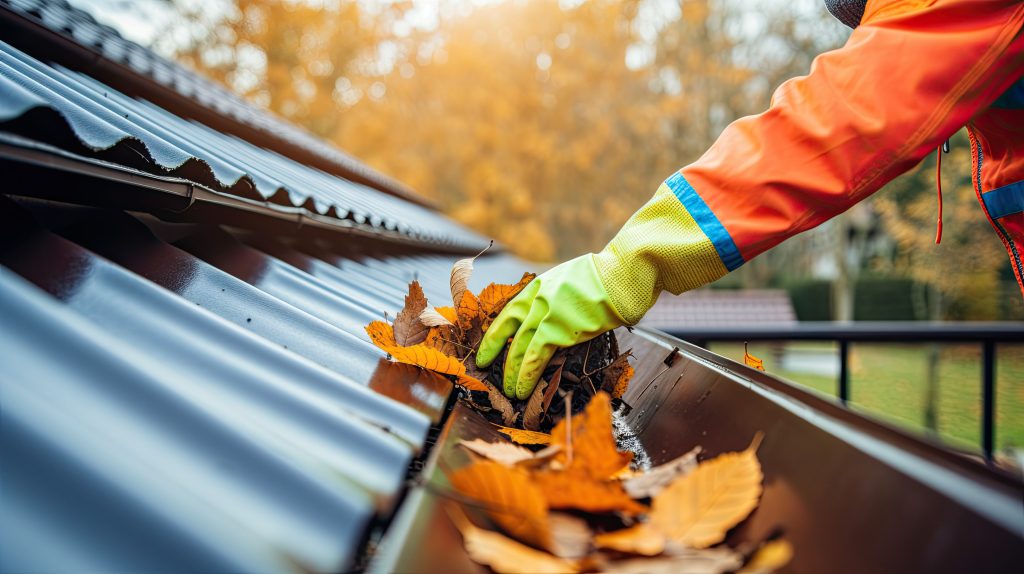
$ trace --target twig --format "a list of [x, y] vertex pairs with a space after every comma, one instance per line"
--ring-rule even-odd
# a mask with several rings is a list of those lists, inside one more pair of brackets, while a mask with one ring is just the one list
[[566, 451], [567, 455], [567, 460], [566, 467], [571, 466], [573, 458], [572, 431], [572, 420], [571, 403], [573, 396], [573, 390], [569, 390], [564, 399], [564, 401], [566, 412], [566, 441], [567, 447]]

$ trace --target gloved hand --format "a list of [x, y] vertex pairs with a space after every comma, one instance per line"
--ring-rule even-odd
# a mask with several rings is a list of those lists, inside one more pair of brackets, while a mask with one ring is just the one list
[[540, 275], [507, 305], [486, 332], [476, 355], [477, 366], [488, 367], [503, 349], [508, 338], [514, 335], [506, 360], [504, 374], [504, 391], [507, 396], [525, 399], [530, 395], [549, 360], [557, 349], [586, 341], [618, 326], [636, 324], [654, 303], [663, 289], [677, 294], [719, 278], [728, 272], [713, 244], [668, 185], [682, 180], [678, 173], [662, 185], [652, 199], [633, 215], [601, 253], [585, 255], [559, 265]]
[[515, 335], [505, 362], [504, 379], [504, 391], [507, 396], [525, 399], [530, 395], [549, 360], [557, 349], [588, 340], [626, 323], [613, 306], [597, 272], [593, 254], [587, 254], [559, 265], [538, 276], [504, 308], [485, 333], [476, 356], [478, 366], [485, 367], [491, 364], [504, 347], [508, 338]]

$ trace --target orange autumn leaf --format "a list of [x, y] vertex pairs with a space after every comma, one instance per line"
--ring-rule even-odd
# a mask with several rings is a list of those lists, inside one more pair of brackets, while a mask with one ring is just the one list
[[761, 493], [762, 471], [755, 452], [760, 439], [760, 435], [749, 448], [741, 452], [725, 453], [700, 465], [693, 471], [680, 477], [654, 497], [650, 514], [651, 524], [673, 541], [692, 548], [705, 548], [723, 540], [727, 531], [747, 517], [757, 505]]
[[372, 321], [364, 328], [374, 345], [375, 345], [383, 350], [387, 351], [387, 347], [392, 347], [397, 346], [392, 326], [384, 321]]
[[[563, 463], [568, 470], [577, 470], [582, 474], [598, 480], [608, 479], [632, 461], [632, 453], [618, 451], [614, 437], [612, 425], [612, 414], [609, 394], [600, 392], [595, 395], [582, 413], [576, 416], [563, 418], [552, 430], [552, 444], [562, 445], [563, 451], [559, 456], [559, 462]], [[566, 433], [571, 427], [571, 443]]]
[[453, 356], [457, 356], [457, 347], [454, 341], [455, 337], [452, 326], [440, 325], [442, 326], [433, 327], [429, 330], [426, 338], [422, 344], [426, 346], [437, 350], [446, 355]]
[[467, 374], [457, 376], [457, 383], [469, 390], [473, 391], [488, 392], [488, 388], [481, 380]]
[[458, 470], [450, 476], [450, 482], [459, 492], [483, 503], [492, 519], [503, 529], [517, 539], [540, 547], [547, 547], [550, 541], [550, 535], [547, 523], [548, 505], [540, 488], [526, 471], [491, 461], [479, 461]]
[[503, 426], [496, 426], [497, 430], [508, 437], [514, 442], [518, 444], [533, 445], [547, 445], [551, 444], [552, 438], [550, 434]]
[[613, 361], [604, 371], [602, 387], [610, 392], [614, 398], [622, 398], [628, 388], [629, 383], [635, 372], [634, 368], [629, 364], [628, 359], [631, 351], [627, 351], [617, 357]]
[[455, 358], [447, 355], [435, 349], [421, 344], [408, 347], [393, 347], [385, 349], [396, 361], [416, 365], [442, 374], [461, 375], [465, 374], [465, 365]]
[[640, 514], [647, 511], [646, 507], [632, 499], [623, 489], [619, 481], [598, 480], [579, 472], [547, 471], [535, 473], [533, 477], [536, 483], [541, 489], [550, 507], [563, 509], [569, 508], [593, 512], [620, 512], [626, 514]]
[[610, 532], [599, 534], [594, 537], [594, 545], [599, 548], [614, 550], [621, 552], [649, 556], [654, 556], [664, 552], [666, 541], [664, 535], [643, 521], [631, 527]]
[[503, 309], [506, 304], [526, 287], [536, 276], [534, 273], [525, 273], [517, 284], [499, 284], [493, 283], [484, 288], [479, 295], [479, 299], [481, 310], [484, 320], [482, 327], [486, 331], [494, 317]]
[[763, 360], [755, 356], [748, 353], [745, 348], [743, 360], [746, 365], [761, 371], [765, 371]]
[[456, 309], [457, 320], [456, 324], [464, 331], [472, 330], [474, 321], [480, 322], [481, 318], [481, 312], [480, 303], [477, 297], [471, 291], [465, 290]]
[[542, 574], [555, 574], [580, 572], [579, 562], [564, 559], [530, 547], [497, 533], [479, 528], [472, 524], [456, 506], [447, 506], [448, 513], [463, 537], [465, 550], [472, 560], [483, 565], [500, 574], [507, 574], [527, 572]]
[[442, 307], [436, 307], [433, 309], [437, 312], [451, 323], [454, 324], [458, 322], [457, 314], [455, 308], [451, 306], [446, 306]]
[[766, 574], [777, 571], [789, 563], [792, 558], [794, 552], [790, 543], [784, 539], [779, 539], [765, 543], [759, 548], [744, 567], [739, 572], [739, 574]]
[[419, 344], [406, 347], [400, 346], [396, 343], [392, 327], [383, 321], [373, 321], [366, 327], [366, 331], [374, 344], [391, 355], [396, 361], [426, 368], [442, 374], [461, 375], [465, 374], [465, 366], [459, 361], [453, 357], [449, 356], [426, 344]]

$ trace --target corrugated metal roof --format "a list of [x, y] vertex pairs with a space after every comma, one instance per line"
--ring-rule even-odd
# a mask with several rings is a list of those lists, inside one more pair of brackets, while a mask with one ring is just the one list
[[416, 194], [399, 183], [375, 171], [351, 156], [298, 127], [246, 102], [216, 83], [175, 62], [166, 59], [150, 49], [125, 39], [114, 29], [98, 22], [89, 14], [70, 5], [64, 0], [0, 0], [0, 8], [6, 8], [26, 19], [64, 36], [83, 47], [95, 51], [95, 58], [103, 58], [154, 82], [179, 95], [226, 118], [302, 150], [321, 160], [323, 165], [336, 167], [342, 173], [352, 173], [376, 186], [411, 197]]
[[175, 176], [228, 195], [290, 207], [301, 207], [313, 213], [351, 222], [369, 230], [394, 231], [423, 243], [469, 250], [480, 249], [488, 243], [483, 237], [443, 217], [433, 210], [301, 164], [279, 154], [181, 117], [150, 103], [130, 98], [84, 75], [56, 65], [47, 65], [8, 44], [0, 42], [0, 128], [87, 157], [110, 160], [117, 164], [161, 176]]
[[[308, 166], [148, 102], [121, 94], [84, 73], [49, 64], [0, 40], [0, 128], [5, 174], [0, 201], [0, 392], [3, 505], [0, 533], [0, 571], [336, 571], [354, 568], [371, 525], [386, 522], [404, 492], [407, 473], [420, 464], [433, 425], [441, 421], [453, 386], [442, 376], [391, 361], [367, 340], [364, 324], [402, 307], [407, 282], [418, 277], [436, 305], [449, 301], [448, 271], [455, 257], [435, 253], [478, 250], [485, 239], [425, 207]], [[281, 125], [193, 75], [112, 34], [64, 4], [0, 0], [50, 27], [90, 43], [108, 55], [250, 124], [281, 131]], [[501, 254], [478, 258], [474, 289], [490, 281], [516, 281], [524, 269], [520, 260]], [[249, 209], [289, 213], [304, 210], [339, 223], [306, 232], [299, 226], [231, 215]], [[193, 185], [240, 202], [212, 202], [208, 210], [178, 212], [182, 198], [191, 206]], [[320, 152], [332, 149], [294, 129], [284, 135]], [[62, 200], [118, 208], [77, 207], [45, 200], [56, 187]], [[140, 208], [187, 223], [169, 223], [150, 215], [122, 211]], [[154, 203], [132, 199], [151, 192], [172, 194]], [[221, 216], [231, 217], [232, 229], [217, 227]]]
[[[440, 256], [341, 258], [328, 261], [279, 243], [270, 255], [217, 228], [144, 223], [125, 213], [23, 200], [28, 209], [0, 198], [0, 330], [4, 471], [4, 520], [20, 527], [2, 529], [0, 569], [71, 571], [89, 565], [97, 570], [180, 570], [279, 571], [297, 567], [319, 571], [350, 568], [370, 523], [388, 516], [403, 489], [407, 466], [420, 449], [431, 422], [439, 420], [451, 387], [443, 378], [394, 364], [363, 339], [363, 320], [400, 308], [405, 281], [419, 275], [428, 294], [440, 304], [448, 297], [445, 279], [453, 258]], [[479, 259], [476, 289], [485, 280], [515, 280], [522, 266], [506, 255]], [[173, 245], [160, 239], [150, 228], [177, 236]], [[284, 261], [305, 262], [320, 278]]]

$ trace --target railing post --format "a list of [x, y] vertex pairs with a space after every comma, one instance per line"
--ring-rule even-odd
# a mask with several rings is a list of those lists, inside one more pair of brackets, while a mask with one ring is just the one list
[[982, 374], [982, 418], [981, 422], [982, 448], [986, 460], [991, 460], [994, 452], [994, 431], [995, 423], [994, 419], [995, 413], [995, 343], [992, 339], [983, 341]]
[[842, 403], [846, 404], [849, 398], [849, 369], [848, 364], [849, 342], [842, 338], [839, 342], [839, 349], [840, 367], [838, 383], [838, 396]]

